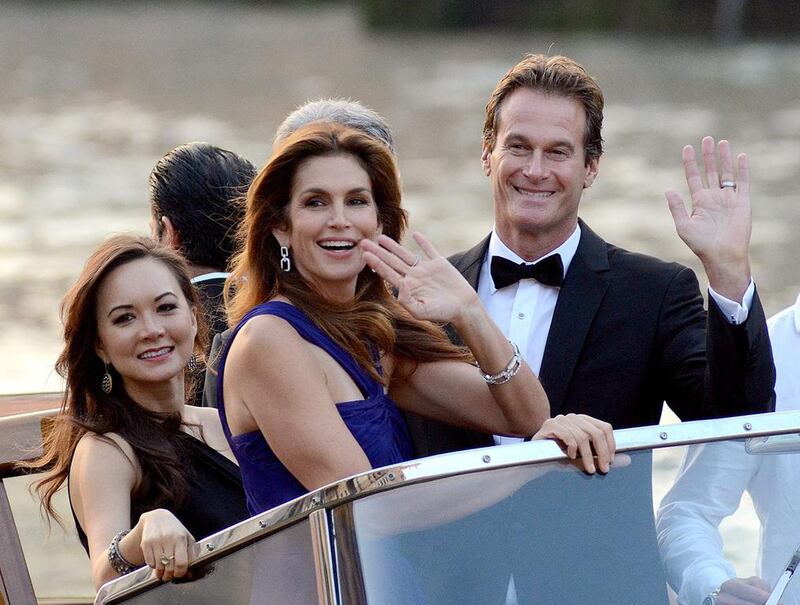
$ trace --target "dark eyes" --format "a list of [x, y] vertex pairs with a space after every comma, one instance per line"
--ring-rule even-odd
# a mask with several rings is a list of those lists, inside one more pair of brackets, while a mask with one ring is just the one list
[[[112, 318], [112, 325], [124, 325], [134, 320], [136, 317], [133, 312], [124, 312]], [[156, 308], [157, 313], [169, 313], [174, 310], [178, 309], [178, 304], [174, 302], [160, 302]]]
[[112, 320], [113, 325], [121, 325], [128, 322], [133, 319], [133, 314], [129, 313], [125, 313], [115, 316]]
[[[355, 197], [347, 200], [345, 204], [352, 206], [363, 206], [368, 205], [372, 202], [368, 199], [360, 197]], [[318, 198], [312, 198], [304, 202], [304, 206], [310, 208], [314, 208], [323, 207], [326, 205], [326, 201], [322, 199]]]
[[[531, 147], [525, 143], [518, 142], [514, 143], [507, 144], [507, 148], [512, 154], [519, 155], [523, 155], [531, 152]], [[553, 158], [560, 159], [572, 157], [571, 150], [559, 147], [548, 150], [544, 153]]]

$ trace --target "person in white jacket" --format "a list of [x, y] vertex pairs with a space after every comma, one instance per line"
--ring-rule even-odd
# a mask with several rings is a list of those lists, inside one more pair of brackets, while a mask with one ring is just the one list
[[[800, 544], [800, 454], [749, 455], [745, 450], [743, 441], [728, 441], [690, 447], [674, 484], [662, 501], [657, 514], [658, 541], [669, 583], [676, 592], [679, 605], [696, 605], [763, 604], [792, 554]], [[777, 374], [776, 387], [776, 411], [800, 410], [800, 295], [796, 303], [769, 319], [768, 324]], [[757, 575], [750, 578], [739, 578], [733, 566], [723, 555], [723, 543], [718, 528], [723, 519], [737, 510], [744, 490], [750, 494], [761, 525]], [[781, 602], [785, 605], [800, 605], [800, 582], [795, 580], [788, 587]]]

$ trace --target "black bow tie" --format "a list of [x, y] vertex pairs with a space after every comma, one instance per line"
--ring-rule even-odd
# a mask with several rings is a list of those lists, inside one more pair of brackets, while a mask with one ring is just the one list
[[559, 254], [553, 254], [534, 264], [516, 263], [505, 258], [494, 255], [491, 260], [491, 275], [497, 290], [518, 282], [519, 280], [532, 278], [545, 285], [560, 287], [563, 280], [563, 265]]

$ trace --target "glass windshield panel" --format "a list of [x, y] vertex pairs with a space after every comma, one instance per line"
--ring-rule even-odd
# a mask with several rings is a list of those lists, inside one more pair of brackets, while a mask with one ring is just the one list
[[[748, 443], [742, 440], [703, 444], [686, 448], [684, 455], [675, 461], [677, 473], [659, 504], [657, 512], [657, 535], [667, 577], [679, 603], [700, 603], [712, 591], [721, 586], [729, 602], [765, 603], [772, 591], [785, 590], [779, 602], [783, 605], [800, 605], [800, 579], [784, 573], [800, 544], [800, 440], [797, 435], [760, 438]], [[731, 600], [735, 594], [741, 601]]]
[[[800, 541], [800, 498], [796, 454], [749, 454], [742, 440], [701, 446], [668, 448], [620, 455], [610, 474], [589, 476], [563, 461], [488, 471], [411, 485], [358, 500], [333, 510], [339, 585], [343, 603], [394, 605], [488, 603], [505, 605], [583, 603], [598, 605], [664, 605], [677, 602], [696, 605], [728, 578], [760, 575], [771, 589]], [[790, 583], [783, 604], [799, 604], [791, 590], [800, 591], [800, 580], [795, 587]], [[683, 574], [690, 569], [692, 594], [683, 589]], [[774, 530], [774, 544], [769, 541], [770, 523], [786, 527], [786, 532]], [[746, 490], [764, 489], [761, 500], [754, 493], [755, 509]], [[766, 525], [767, 541], [758, 542], [762, 520]], [[717, 560], [711, 564], [703, 558], [712, 551]]]
[[78, 539], [65, 488], [57, 492], [53, 500], [54, 508], [64, 522], [64, 528], [53, 520], [48, 525], [39, 508], [40, 502], [36, 494], [31, 492], [31, 484], [43, 477], [37, 474], [10, 478], [3, 480], [35, 594], [38, 600], [91, 602], [95, 591], [92, 585], [89, 559]]
[[172, 605], [177, 603], [243, 605], [307, 605], [319, 602], [309, 521], [305, 520], [209, 564], [204, 569], [192, 570], [194, 579], [186, 582], [162, 584], [131, 598], [109, 602], [154, 605]]
[[[355, 549], [336, 548], [340, 568], [347, 569], [360, 560], [360, 574], [341, 573], [342, 592], [358, 599], [349, 602], [392, 604], [534, 603], [539, 604], [585, 603], [615, 605], [667, 605], [668, 597], [655, 534], [651, 482], [652, 456], [647, 452], [621, 457], [610, 474], [589, 476], [567, 463], [548, 463], [475, 473], [411, 486], [359, 500], [352, 504]], [[347, 512], [338, 509], [333, 517], [338, 539], [340, 527], [349, 521]]]

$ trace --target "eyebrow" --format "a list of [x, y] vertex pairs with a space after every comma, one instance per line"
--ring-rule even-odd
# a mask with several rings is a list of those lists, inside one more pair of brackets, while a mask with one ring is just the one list
[[[121, 310], [129, 309], [133, 308], [133, 304], [124, 304], [120, 305], [117, 305], [111, 308], [107, 316], [111, 316], [115, 312]], [[153, 298], [153, 302], [157, 302], [167, 296], [171, 295], [177, 297], [172, 291], [167, 291]]]
[[[320, 187], [310, 187], [300, 192], [300, 195], [304, 195], [309, 193], [322, 194], [327, 194], [330, 192], [328, 190]], [[371, 191], [369, 188], [361, 187], [357, 187], [347, 191], [347, 194], [360, 193], [369, 193], [371, 196]]]
[[[551, 149], [557, 147], [564, 147], [573, 150], [577, 147], [568, 139], [558, 139], [553, 141], [549, 142], [547, 148]], [[528, 143], [529, 139], [527, 136], [520, 133], [511, 132], [506, 136], [505, 143], [511, 143], [520, 141]]]

